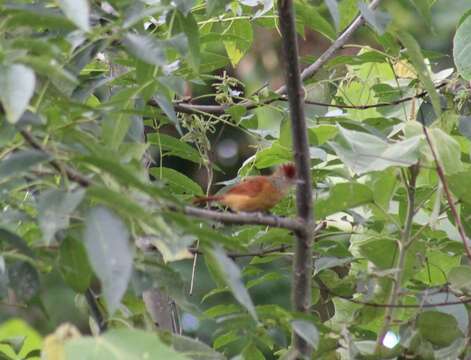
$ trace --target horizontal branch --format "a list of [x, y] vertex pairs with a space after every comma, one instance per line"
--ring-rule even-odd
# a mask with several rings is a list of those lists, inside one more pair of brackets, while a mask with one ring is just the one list
[[[284, 253], [288, 248], [288, 246], [284, 244], [274, 248], [264, 249], [262, 249], [258, 251], [254, 251], [243, 253], [235, 253], [231, 252], [227, 253], [227, 256], [232, 258], [255, 257], [262, 257], [275, 254], [278, 253]], [[189, 252], [193, 254], [204, 255], [204, 252], [200, 250], [197, 248], [188, 248]]]

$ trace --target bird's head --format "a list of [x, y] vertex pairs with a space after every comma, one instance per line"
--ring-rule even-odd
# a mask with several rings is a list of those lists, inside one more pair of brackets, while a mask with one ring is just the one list
[[272, 176], [274, 180], [275, 185], [280, 189], [284, 190], [299, 183], [301, 181], [297, 177], [296, 169], [294, 164], [288, 163], [289, 164], [284, 164], [278, 167]]

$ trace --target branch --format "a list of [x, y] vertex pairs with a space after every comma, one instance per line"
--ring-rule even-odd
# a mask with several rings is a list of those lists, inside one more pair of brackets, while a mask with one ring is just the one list
[[[350, 25], [332, 44], [317, 60], [303, 71], [301, 75], [301, 80], [304, 81], [312, 77], [334, 56], [336, 52], [344, 46], [356, 30], [365, 23], [365, 20], [360, 13], [353, 21]], [[215, 115], [223, 115], [228, 106], [222, 105], [202, 105], [174, 102], [174, 107], [177, 112], [193, 114], [191, 113], [199, 113], [203, 112]], [[261, 105], [266, 105], [279, 99], [274, 98], [260, 104], [252, 101], [246, 101], [236, 104], [242, 106], [243, 106], [248, 110], [255, 108]], [[287, 85], [283, 85], [274, 91], [281, 96], [288, 92]], [[382, 0], [373, 0], [369, 6], [371, 10], [376, 9]], [[148, 105], [155, 107], [160, 107], [155, 100], [149, 100]]]
[[436, 152], [432, 143], [426, 126], [422, 124], [423, 131], [427, 142], [430, 148], [433, 157], [436, 164], [436, 170], [443, 187], [447, 200], [449, 206], [456, 223], [458, 230], [460, 236], [467, 256], [470, 261], [471, 259], [471, 251], [468, 245], [468, 239], [463, 225], [460, 217], [457, 211], [450, 191], [448, 185], [443, 168], [438, 159]]
[[399, 295], [403, 278], [407, 250], [411, 243], [411, 237], [414, 214], [415, 214], [415, 203], [416, 181], [420, 168], [420, 164], [417, 164], [410, 167], [411, 172], [410, 180], [406, 182], [407, 202], [407, 209], [405, 223], [401, 238], [398, 242], [399, 254], [396, 267], [397, 271], [394, 276], [393, 282], [388, 302], [386, 303], [389, 305], [386, 309], [384, 317], [384, 322], [382, 327], [378, 334], [375, 352], [379, 352], [383, 343], [385, 336], [392, 322], [396, 306], [399, 299]]
[[[313, 198], [312, 191], [309, 148], [304, 110], [304, 103], [302, 83], [299, 67], [298, 47], [294, 13], [292, 0], [278, 0], [279, 21], [282, 38], [284, 60], [286, 64], [286, 90], [288, 97], [292, 132], [294, 156], [297, 175], [301, 182], [297, 187], [296, 203], [298, 216], [306, 226], [296, 232], [296, 241], [293, 265], [292, 301], [294, 311], [309, 314], [311, 306], [311, 281], [313, 265], [311, 247], [312, 243], [314, 219], [312, 205]], [[309, 359], [313, 350], [302, 337], [293, 332], [293, 349]]]

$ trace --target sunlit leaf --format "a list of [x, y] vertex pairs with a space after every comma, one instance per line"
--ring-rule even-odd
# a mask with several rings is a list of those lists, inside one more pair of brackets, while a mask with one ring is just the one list
[[89, 20], [89, 15], [90, 11], [89, 7], [88, 0], [58, 0], [59, 5], [62, 10], [69, 19], [77, 26], [84, 31], [89, 31], [90, 27]]

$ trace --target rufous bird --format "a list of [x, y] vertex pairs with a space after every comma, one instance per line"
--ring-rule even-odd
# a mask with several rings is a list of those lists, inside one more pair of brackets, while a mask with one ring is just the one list
[[300, 182], [296, 176], [296, 170], [294, 164], [284, 164], [277, 168], [275, 172], [268, 176], [258, 176], [248, 177], [222, 194], [203, 197], [198, 197], [193, 200], [193, 204], [203, 204], [211, 202], [217, 202], [222, 204], [237, 212], [248, 212], [267, 211], [272, 208], [285, 197], [291, 187]]

